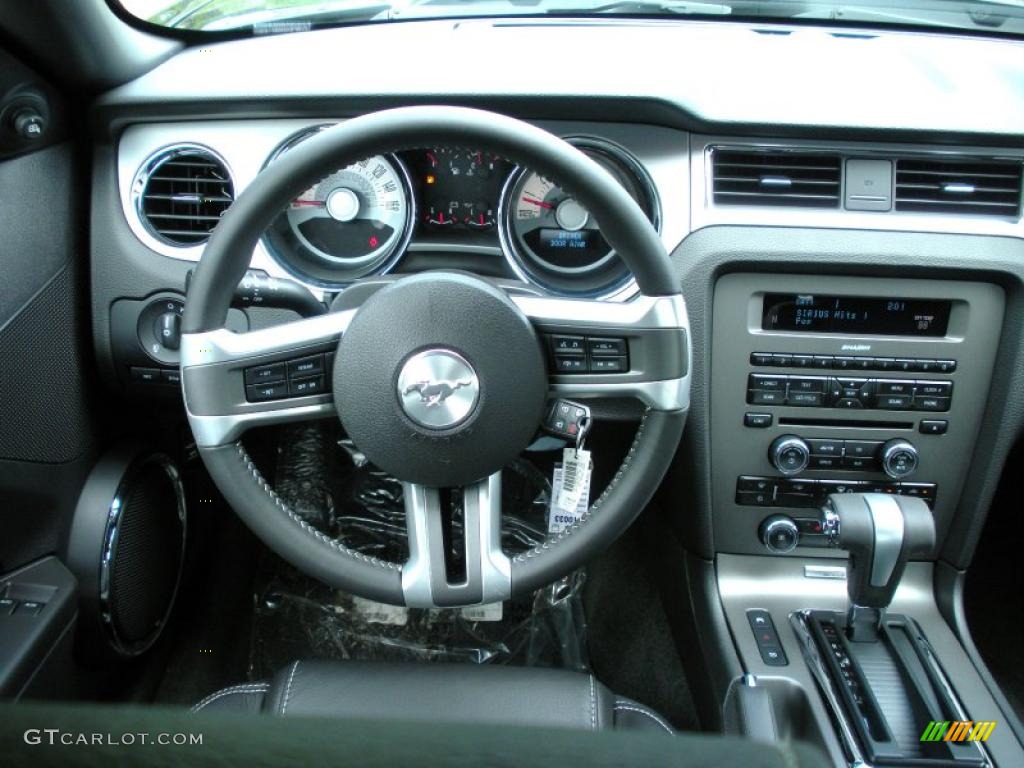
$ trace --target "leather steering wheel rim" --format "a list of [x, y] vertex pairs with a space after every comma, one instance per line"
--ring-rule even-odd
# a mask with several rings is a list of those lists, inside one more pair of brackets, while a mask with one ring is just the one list
[[[633, 273], [642, 297], [663, 297], [672, 303], [678, 325], [685, 325], [685, 309], [672, 265], [658, 235], [636, 203], [607, 172], [574, 147], [542, 129], [509, 117], [481, 110], [453, 107], [407, 107], [363, 115], [325, 130], [290, 150], [265, 169], [229, 208], [210, 239], [190, 285], [183, 321], [182, 376], [187, 412], [195, 432], [200, 423], [192, 414], [197, 392], [190, 370], [205, 350], [201, 348], [209, 333], [222, 333], [233, 292], [249, 265], [250, 255], [274, 217], [329, 170], [379, 154], [438, 145], [484, 148], [552, 178], [600, 221], [603, 235]], [[240, 517], [266, 545], [306, 573], [330, 585], [373, 600], [399, 605], [411, 603], [403, 586], [403, 565], [381, 561], [351, 550], [305, 523], [274, 491], [258, 471], [239, 439], [221, 444], [199, 446], [200, 453], [215, 483]], [[611, 482], [579, 522], [538, 546], [507, 560], [507, 586], [484, 594], [502, 599], [524, 594], [558, 579], [596, 554], [618, 537], [643, 509], [670, 466], [685, 423], [686, 409], [676, 404], [668, 408], [647, 407], [625, 460]], [[686, 403], [690, 383], [685, 375]]]

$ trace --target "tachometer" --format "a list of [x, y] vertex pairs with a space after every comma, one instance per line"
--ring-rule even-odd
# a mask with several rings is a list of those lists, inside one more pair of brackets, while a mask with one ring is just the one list
[[[329, 287], [337, 287], [369, 274], [384, 272], [400, 257], [411, 233], [413, 206], [408, 176], [402, 163], [393, 155], [367, 158], [331, 173], [294, 200], [275, 220], [265, 233], [265, 242], [271, 254], [285, 267], [304, 280]], [[271, 161], [309, 136], [312, 132], [305, 132], [287, 141], [272, 157]]]
[[[631, 275], [601, 234], [599, 224], [586, 208], [546, 177], [527, 169], [518, 169], [510, 178], [503, 193], [501, 204], [501, 239], [512, 268], [521, 278], [561, 293], [601, 296], [614, 294], [631, 280]], [[620, 146], [602, 140], [581, 137], [567, 139], [608, 171], [626, 190], [658, 227], [658, 203], [652, 182], [640, 164]]]

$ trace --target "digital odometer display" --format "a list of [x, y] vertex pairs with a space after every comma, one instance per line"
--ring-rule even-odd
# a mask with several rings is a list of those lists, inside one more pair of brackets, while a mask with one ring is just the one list
[[762, 322], [763, 330], [771, 330], [859, 335], [891, 335], [941, 337], [947, 332], [952, 302], [944, 300], [839, 296], [828, 295], [768, 293], [764, 296]]

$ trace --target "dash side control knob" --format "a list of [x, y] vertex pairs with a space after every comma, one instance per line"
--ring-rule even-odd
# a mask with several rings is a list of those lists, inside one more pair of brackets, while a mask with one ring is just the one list
[[810, 460], [810, 448], [806, 441], [795, 435], [784, 435], [775, 439], [770, 445], [768, 454], [770, 462], [783, 475], [795, 475], [807, 468]]
[[18, 136], [25, 140], [32, 141], [41, 138], [46, 128], [45, 118], [37, 111], [27, 106], [15, 113], [12, 119], [12, 125]]
[[784, 515], [772, 515], [764, 520], [759, 527], [759, 537], [766, 548], [774, 554], [784, 554], [790, 552], [798, 546], [800, 537], [798, 527], [794, 520]]
[[180, 332], [182, 317], [180, 312], [172, 311], [168, 311], [160, 315], [156, 320], [154, 329], [157, 339], [164, 348], [171, 350], [177, 350], [180, 346], [181, 330]]
[[912, 474], [917, 468], [919, 461], [919, 455], [915, 446], [907, 440], [901, 439], [892, 439], [883, 444], [881, 449], [880, 458], [883, 471], [890, 477], [894, 479], [904, 478]]

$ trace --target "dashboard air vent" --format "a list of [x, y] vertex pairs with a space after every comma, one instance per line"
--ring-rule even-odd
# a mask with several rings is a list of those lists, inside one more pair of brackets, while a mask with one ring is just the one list
[[716, 204], [735, 205], [765, 205], [819, 208], [835, 208], [839, 207], [841, 184], [841, 161], [838, 154], [781, 151], [716, 149], [713, 153], [713, 199]]
[[180, 147], [163, 151], [149, 161], [139, 174], [136, 187], [139, 214], [152, 233], [161, 240], [171, 245], [187, 247], [204, 243], [234, 198], [234, 188], [225, 164], [210, 151], [199, 147]]
[[1022, 165], [1017, 162], [978, 161], [969, 159], [952, 160], [940, 159], [901, 159], [896, 163], [895, 206], [897, 211], [1006, 216], [1016, 218], [1020, 213], [1022, 182]]

